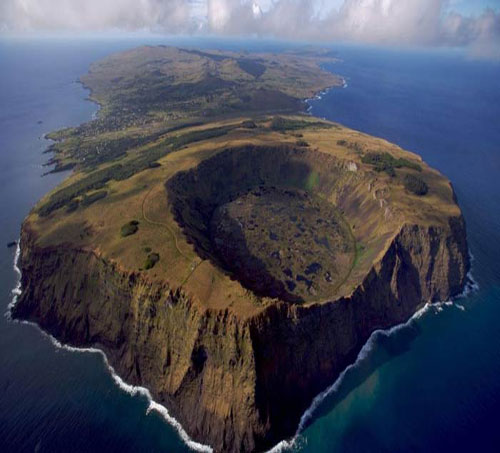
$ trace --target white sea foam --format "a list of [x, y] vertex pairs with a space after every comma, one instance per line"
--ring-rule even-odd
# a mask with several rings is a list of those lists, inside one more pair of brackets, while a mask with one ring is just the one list
[[[301, 417], [296, 433], [292, 439], [284, 440], [273, 447], [266, 453], [281, 453], [299, 448], [304, 439], [301, 434], [317, 409], [328, 396], [338, 391], [342, 384], [347, 373], [352, 369], [357, 367], [369, 354], [375, 345], [378, 338], [383, 337], [388, 337], [409, 326], [428, 312], [432, 311], [436, 313], [442, 311], [444, 307], [456, 306], [459, 310], [465, 310], [464, 306], [450, 300], [436, 303], [428, 303], [415, 312], [409, 320], [388, 329], [374, 331], [359, 352], [355, 361], [343, 370], [333, 384], [314, 398], [310, 406]], [[110, 364], [104, 352], [97, 348], [79, 348], [63, 344], [42, 329], [35, 323], [28, 321], [17, 321], [23, 324], [28, 324], [34, 326], [58, 348], [72, 352], [85, 353], [95, 353], [101, 356], [111, 376], [118, 387], [132, 396], [140, 395], [147, 398], [149, 404], [145, 413], [158, 412], [177, 432], [186, 445], [192, 450], [205, 453], [212, 453], [213, 449], [209, 446], [197, 442], [191, 439], [180, 423], [171, 415], [166, 407], [154, 401], [150, 392], [147, 388], [128, 384], [118, 375]], [[21, 271], [18, 265], [21, 251], [18, 240], [13, 267], [18, 277], [16, 285], [12, 292], [12, 300], [8, 306], [7, 317], [11, 319], [10, 313], [16, 303], [21, 292]], [[480, 288], [469, 271], [464, 292], [456, 298], [463, 298]]]
[[199, 443], [191, 439], [180, 423], [169, 413], [167, 408], [160, 404], [154, 401], [150, 392], [147, 388], [139, 386], [135, 386], [127, 383], [115, 372], [114, 368], [110, 365], [106, 355], [102, 350], [94, 347], [76, 347], [64, 344], [43, 330], [35, 323], [23, 320], [19, 321], [16, 322], [33, 326], [37, 328], [43, 335], [49, 339], [54, 346], [60, 349], [75, 353], [83, 353], [100, 354], [107, 369], [116, 385], [122, 390], [131, 396], [142, 396], [146, 398], [148, 402], [148, 406], [146, 410], [146, 414], [153, 412], [159, 413], [161, 417], [175, 429], [183, 441], [191, 450], [204, 453], [212, 453], [213, 449], [210, 446]]
[[[311, 98], [309, 98], [305, 99], [305, 103], [308, 104], [308, 109], [307, 107], [306, 113], [310, 114], [312, 109], [312, 104], [310, 104], [314, 101], [320, 100], [335, 87], [329, 87], [317, 93]], [[325, 118], [321, 118], [325, 120], [327, 119]]]
[[[432, 303], [428, 303], [414, 313], [412, 317], [406, 322], [397, 325], [385, 330], [377, 330], [373, 332], [358, 354], [355, 361], [344, 369], [333, 384], [315, 397], [310, 407], [305, 411], [300, 420], [296, 433], [292, 439], [282, 441], [272, 448], [266, 453], [281, 453], [298, 448], [302, 438], [301, 434], [314, 414], [317, 409], [328, 396], [338, 391], [342, 384], [347, 373], [352, 369], [356, 368], [369, 355], [376, 343], [376, 340], [382, 336], [389, 337], [395, 333], [410, 326], [413, 323], [429, 312], [439, 313], [443, 311], [445, 307], [455, 307], [464, 312], [466, 307], [451, 300], [447, 301]], [[467, 282], [463, 292], [454, 299], [461, 299], [478, 290], [479, 286], [475, 281], [470, 271], [467, 276]]]
[[477, 282], [474, 278], [470, 270], [466, 278], [467, 278], [466, 283], [464, 289], [462, 293], [455, 298], [460, 299], [465, 298], [468, 296], [472, 293], [477, 292], [480, 288], [479, 284]]
[[[199, 443], [191, 439], [180, 423], [175, 418], [171, 416], [166, 407], [154, 401], [149, 390], [144, 387], [131, 385], [127, 383], [115, 372], [114, 368], [110, 365], [104, 352], [98, 348], [92, 347], [84, 348], [76, 347], [64, 344], [43, 330], [35, 323], [23, 320], [14, 320], [14, 322], [30, 325], [35, 327], [45, 336], [49, 339], [55, 347], [71, 352], [99, 354], [102, 358], [111, 376], [116, 384], [124, 391], [132, 396], [139, 395], [146, 397], [149, 403], [145, 414], [153, 412], [159, 413], [165, 421], [169, 423], [177, 432], [186, 445], [192, 450], [204, 453], [212, 453], [213, 449], [210, 446]], [[11, 313], [21, 293], [21, 270], [18, 265], [21, 251], [18, 240], [13, 267], [17, 277], [16, 285], [12, 291], [12, 298], [7, 308], [6, 317], [12, 321]]]
[[11, 320], [11, 311], [14, 306], [17, 302], [18, 298], [21, 293], [21, 270], [18, 265], [21, 251], [20, 248], [20, 242], [18, 239], [14, 257], [13, 268], [16, 274], [16, 283], [15, 287], [11, 291], [12, 297], [11, 301], [8, 305], [5, 315], [7, 319]]

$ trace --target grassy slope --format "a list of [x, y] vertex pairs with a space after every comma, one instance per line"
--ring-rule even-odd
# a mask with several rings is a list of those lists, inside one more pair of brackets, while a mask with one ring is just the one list
[[[258, 54], [246, 55], [231, 53], [190, 51], [169, 47], [152, 47], [148, 46], [113, 55], [92, 65], [90, 72], [82, 77], [82, 81], [91, 91], [91, 98], [102, 106], [98, 119], [77, 127], [55, 132], [48, 136], [58, 141], [54, 146], [55, 158], [62, 168], [69, 164], [88, 167], [114, 159], [121, 159], [126, 151], [132, 151], [142, 144], [150, 142], [172, 129], [196, 122], [202, 123], [249, 114], [256, 115], [272, 112], [296, 112], [302, 108], [302, 100], [327, 87], [341, 85], [340, 79], [319, 67], [320, 63], [333, 60], [324, 53], [290, 54]], [[263, 67], [258, 72], [242, 70], [239, 62], [243, 59]]]
[[[99, 118], [82, 126], [53, 133], [56, 155], [61, 165], [75, 164], [74, 174], [41, 200], [28, 219], [33, 229], [39, 233], [39, 245], [52, 246], [68, 243], [72, 246], [92, 250], [126, 270], [144, 272], [149, 278], [167, 280], [173, 288], [182, 285], [202, 303], [212, 307], [232, 307], [241, 314], [249, 315], [272, 301], [256, 297], [209, 262], [198, 257], [172, 217], [164, 185], [166, 180], [179, 171], [188, 169], [223, 149], [241, 144], [274, 145], [306, 142], [310, 148], [334, 156], [346, 165], [356, 163], [357, 172], [344, 172], [345, 183], [356, 179], [357, 212], [345, 212], [346, 219], [363, 219], [349, 226], [358, 244], [352, 272], [338, 290], [337, 295], [349, 294], [381, 253], [386, 241], [403, 222], [439, 224], [446, 214], [459, 214], [448, 181], [412, 155], [385, 141], [309, 117], [288, 117], [289, 129], [277, 130], [268, 112], [298, 110], [301, 100], [324, 88], [338, 84], [340, 79], [320, 69], [318, 64], [330, 58], [323, 53], [241, 55], [232, 53], [187, 51], [166, 47], [145, 47], [115, 55], [93, 65], [89, 74], [82, 79], [92, 90], [92, 98], [102, 105]], [[414, 169], [399, 168], [395, 179], [360, 160], [369, 151], [385, 152], [420, 163], [424, 170], [418, 174], [430, 187], [428, 196], [418, 197], [407, 193], [403, 186], [403, 176]], [[122, 226], [133, 220], [139, 220], [138, 232], [125, 237], [120, 234]], [[105, 191], [108, 195], [85, 207], [81, 202], [96, 192]], [[159, 253], [160, 259], [152, 269], [144, 269], [149, 253]], [[257, 128], [241, 127], [244, 120], [255, 121]], [[309, 181], [312, 189], [317, 182], [317, 175], [312, 173]], [[338, 192], [331, 194], [330, 202], [339, 203]], [[380, 222], [380, 214], [390, 210], [387, 220]], [[81, 201], [73, 212], [68, 212], [68, 206], [77, 202]], [[58, 210], [53, 197], [65, 201]], [[100, 183], [91, 187], [85, 183], [91, 178]], [[253, 64], [241, 64], [241, 58], [254, 60]], [[373, 198], [380, 207], [374, 210]]]
[[[203, 303], [213, 307], [232, 307], [245, 314], [250, 314], [271, 301], [255, 297], [207, 261], [202, 261], [187, 242], [168, 209], [169, 203], [164, 186], [165, 181], [175, 173], [193, 167], [201, 161], [227, 147], [248, 143], [266, 145], [297, 142], [296, 132], [281, 133], [271, 130], [269, 121], [263, 121], [258, 128], [252, 130], [236, 128], [223, 137], [197, 142], [159, 159], [161, 166], [139, 172], [127, 180], [107, 182], [108, 196], [87, 207], [81, 207], [73, 213], [66, 213], [63, 208], [46, 217], [39, 217], [35, 211], [29, 217], [36, 231], [41, 232], [40, 245], [45, 246], [68, 243], [72, 246], [91, 249], [125, 269], [136, 271], [144, 267], [149, 249], [160, 254], [161, 260], [146, 274], [153, 279], [166, 279], [173, 287], [183, 285]], [[341, 140], [356, 142], [364, 149], [384, 150], [398, 157], [402, 155], [418, 163], [420, 159], [384, 141], [345, 128], [328, 126], [301, 129], [301, 133], [311, 147], [332, 155], [345, 162], [355, 162], [359, 168], [355, 174], [363, 181], [358, 185], [361, 205], [380, 193], [394, 212], [392, 219], [376, 226], [381, 231], [373, 230], [373, 221], [379, 213], [367, 210], [365, 222], [350, 227], [360, 245], [355, 268], [336, 295], [348, 294], [359, 282], [383, 248], [383, 241], [371, 244], [370, 238], [388, 239], [397, 226], [405, 222], [440, 224], [445, 213], [459, 215], [448, 181], [435, 171], [423, 164], [422, 178], [428, 183], [431, 192], [423, 198], [406, 193], [403, 186], [403, 176], [408, 170], [399, 170], [396, 178], [374, 171], [370, 165], [363, 164], [359, 152], [336, 143]], [[121, 226], [134, 219], [140, 221], [138, 233], [124, 238], [120, 235]], [[210, 127], [218, 127], [232, 123], [227, 121], [215, 123]], [[371, 183], [379, 187], [369, 192], [366, 187]], [[63, 184], [81, 176], [77, 173]], [[235, 124], [242, 123], [239, 118]]]

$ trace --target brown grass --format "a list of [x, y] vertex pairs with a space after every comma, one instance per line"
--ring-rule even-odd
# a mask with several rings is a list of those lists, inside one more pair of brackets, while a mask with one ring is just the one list
[[[122, 268], [138, 272], [147, 258], [146, 247], [160, 254], [160, 261], [151, 269], [143, 272], [148, 278], [168, 281], [172, 287], [182, 286], [206, 307], [230, 308], [247, 317], [272, 301], [252, 295], [224, 272], [197, 255], [173, 218], [164, 185], [166, 180], [178, 172], [191, 168], [223, 149], [249, 143], [259, 145], [294, 144], [298, 138], [291, 133], [276, 133], [264, 127], [250, 130], [236, 129], [226, 136], [213, 140], [197, 142], [162, 158], [160, 167], [143, 171], [124, 181], [112, 181], [107, 184], [108, 196], [86, 208], [81, 207], [73, 213], [66, 213], [63, 208], [44, 218], [39, 218], [35, 211], [29, 217], [32, 226], [39, 234], [39, 245], [46, 246], [68, 244], [72, 247], [91, 249], [106, 259], [116, 261]], [[444, 225], [448, 215], [459, 215], [459, 209], [455, 203], [449, 182], [440, 174], [423, 163], [419, 157], [385, 141], [343, 127], [329, 128], [317, 127], [300, 131], [312, 150], [334, 156], [346, 170], [337, 184], [352, 188], [351, 198], [358, 201], [341, 209], [360, 247], [355, 266], [348, 279], [331, 297], [349, 294], [382, 253], [393, 234], [405, 223]], [[405, 174], [413, 170], [398, 169], [396, 179], [382, 173], [375, 173], [371, 167], [362, 163], [359, 152], [336, 144], [340, 139], [359, 143], [362, 149], [388, 152], [397, 157], [403, 156], [420, 163], [424, 169], [420, 175], [430, 187], [428, 195], [419, 197], [406, 193], [402, 182]], [[123, 238], [120, 234], [121, 225], [135, 219], [140, 220], [139, 229], [136, 234]], [[339, 207], [342, 203], [342, 190], [338, 190], [324, 195]], [[201, 126], [205, 128], [226, 125], [232, 122], [227, 120]], [[61, 184], [64, 186], [81, 177], [81, 173], [77, 172]], [[358, 171], [347, 171], [348, 164], [355, 164]], [[244, 118], [237, 118], [233, 123], [240, 122]], [[348, 219], [358, 219], [354, 224]], [[387, 208], [390, 216], [384, 215]]]

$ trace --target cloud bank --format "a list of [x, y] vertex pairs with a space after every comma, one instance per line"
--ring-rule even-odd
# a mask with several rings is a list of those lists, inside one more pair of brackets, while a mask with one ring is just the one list
[[191, 2], [183, 0], [0, 0], [0, 31], [13, 33], [32, 32], [87, 31], [145, 31], [175, 33], [188, 33], [193, 31], [193, 18], [191, 14]]
[[[461, 2], [454, 0], [99, 0], [0, 0], [0, 31], [8, 33], [20, 33], [28, 31], [148, 31], [172, 34], [196, 34], [203, 33], [227, 36], [255, 36], [299, 40], [315, 40], [324, 42], [345, 41], [373, 44], [424, 46], [457, 46], [468, 47], [476, 56], [500, 58], [500, 12], [491, 8], [481, 10], [477, 7], [475, 15], [463, 14], [453, 9]], [[479, 0], [470, 0], [471, 4], [475, 2], [479, 5]]]

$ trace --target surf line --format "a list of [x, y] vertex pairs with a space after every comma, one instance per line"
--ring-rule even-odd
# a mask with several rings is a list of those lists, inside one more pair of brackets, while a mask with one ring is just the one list
[[282, 453], [294, 449], [300, 448], [301, 434], [304, 430], [317, 409], [328, 396], [337, 392], [340, 388], [345, 378], [349, 371], [356, 368], [370, 353], [376, 345], [377, 339], [384, 337], [386, 338], [397, 332], [409, 327], [417, 320], [421, 318], [428, 312], [440, 313], [447, 307], [454, 306], [460, 310], [465, 312], [465, 307], [454, 301], [462, 299], [479, 290], [479, 286], [473, 277], [470, 270], [466, 277], [466, 281], [463, 292], [455, 297], [451, 300], [433, 303], [427, 303], [419, 309], [405, 322], [386, 329], [375, 330], [370, 336], [359, 352], [354, 362], [346, 367], [340, 374], [332, 385], [316, 396], [309, 407], [304, 413], [301, 418], [296, 432], [293, 438], [281, 441], [265, 453]]
[[12, 320], [11, 313], [13, 308], [17, 302], [18, 298], [21, 294], [21, 279], [22, 275], [21, 270], [19, 267], [19, 260], [21, 252], [20, 245], [20, 241], [18, 239], [15, 252], [13, 265], [13, 269], [16, 275], [16, 283], [15, 288], [11, 290], [12, 298], [10, 302], [7, 307], [7, 310], [5, 314], [8, 320]]
[[[342, 85], [341, 87], [337, 86], [332, 86], [320, 91], [316, 93], [313, 97], [304, 99], [304, 102], [307, 106], [305, 113], [312, 116], [313, 102], [316, 101], [322, 100], [325, 95], [336, 88], [341, 88], [345, 89], [348, 88], [348, 82], [346, 77], [340, 76], [341, 81]], [[325, 120], [327, 118], [321, 118]]]
[[[355, 361], [343, 370], [333, 384], [315, 397], [310, 406], [301, 417], [296, 433], [292, 439], [281, 441], [266, 453], [282, 453], [298, 447], [301, 439], [301, 434], [317, 409], [326, 398], [340, 388], [348, 372], [356, 367], [373, 349], [378, 338], [387, 337], [409, 326], [428, 312], [433, 311], [437, 313], [442, 311], [445, 306], [454, 306], [463, 311], [464, 307], [451, 300], [437, 303], [427, 303], [419, 309], [405, 322], [384, 330], [377, 330], [372, 333], [359, 352]], [[41, 328], [36, 323], [24, 320], [18, 321], [13, 321], [34, 326], [58, 348], [72, 352], [100, 354], [107, 369], [116, 385], [131, 396], [141, 395], [145, 397], [149, 403], [146, 411], [146, 415], [154, 411], [160, 414], [164, 420], [174, 428], [186, 446], [192, 450], [202, 453], [213, 453], [212, 447], [197, 442], [191, 439], [178, 420], [171, 416], [166, 407], [154, 401], [150, 392], [147, 388], [128, 384], [119, 376], [110, 364], [104, 351], [94, 347], [88, 348], [80, 348], [63, 344]], [[21, 252], [19, 240], [15, 252], [13, 268], [17, 276], [16, 286], [12, 291], [12, 299], [7, 308], [6, 317], [12, 321], [11, 311], [17, 302], [21, 292], [21, 281], [22, 273], [19, 267], [19, 260]], [[480, 289], [469, 270], [463, 292], [455, 298], [455, 300], [464, 298]]]
[[154, 401], [150, 392], [147, 388], [128, 384], [119, 376], [110, 364], [104, 351], [95, 347], [81, 348], [68, 345], [62, 343], [43, 329], [37, 324], [33, 322], [24, 320], [16, 320], [12, 319], [12, 310], [16, 304], [21, 293], [22, 278], [22, 273], [19, 267], [19, 259], [21, 254], [20, 241], [18, 243], [15, 254], [13, 268], [17, 277], [16, 287], [11, 291], [12, 295], [11, 302], [8, 304], [5, 316], [11, 321], [36, 327], [40, 331], [43, 336], [47, 337], [56, 348], [62, 349], [71, 352], [99, 354], [102, 358], [105, 365], [113, 380], [118, 387], [127, 393], [132, 396], [140, 395], [146, 398], [148, 402], [148, 406], [146, 410], [146, 416], [152, 412], [156, 412], [169, 424], [175, 429], [180, 437], [187, 447], [194, 451], [202, 453], [213, 453], [212, 447], [202, 444], [191, 439], [178, 420], [171, 415], [166, 407]]
[[166, 407], [154, 401], [150, 392], [147, 388], [140, 386], [136, 386], [126, 383], [116, 372], [110, 364], [104, 351], [94, 347], [88, 348], [79, 348], [63, 344], [46, 332], [41, 329], [37, 324], [27, 321], [20, 321], [23, 323], [35, 325], [41, 331], [43, 335], [47, 336], [54, 345], [58, 348], [66, 350], [71, 352], [100, 354], [106, 367], [116, 385], [122, 390], [132, 396], [140, 395], [146, 398], [148, 402], [148, 406], [146, 410], [146, 415], [155, 412], [159, 413], [162, 418], [175, 429], [182, 440], [191, 450], [204, 453], [213, 453], [213, 449], [210, 446], [199, 443], [191, 439], [178, 420], [171, 416]]

